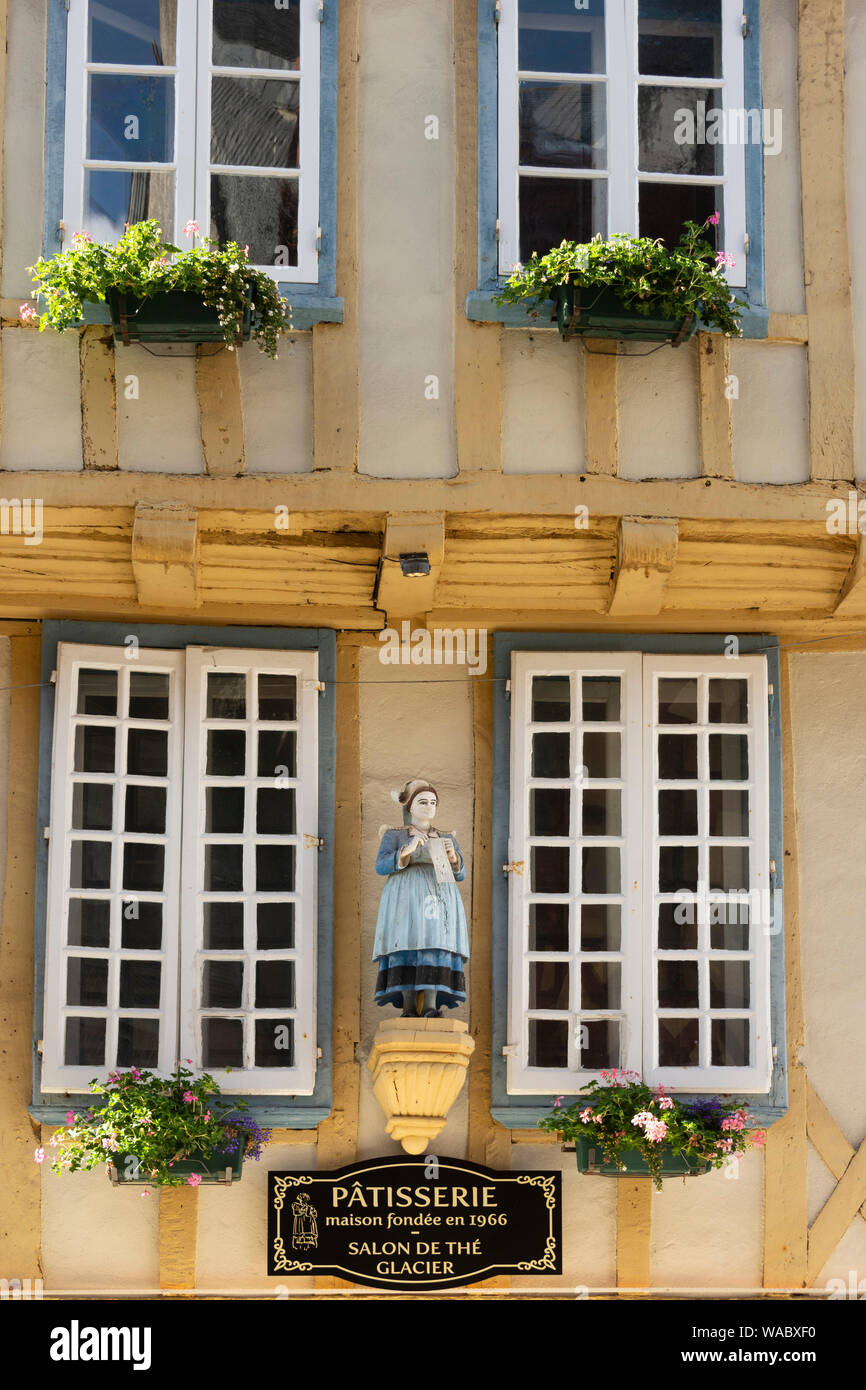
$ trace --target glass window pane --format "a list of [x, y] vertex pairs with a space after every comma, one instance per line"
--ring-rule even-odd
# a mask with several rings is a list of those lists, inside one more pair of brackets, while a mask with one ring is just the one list
[[207, 681], [206, 714], [207, 719], [246, 719], [246, 676], [242, 673], [229, 673], [209, 672]]
[[721, 0], [696, 0], [692, 3], [680, 6], [652, 0], [641, 0], [639, 7], [639, 31], [638, 46], [639, 72], [648, 75], [670, 76], [721, 77]]
[[295, 777], [297, 773], [297, 761], [296, 756], [297, 734], [293, 732], [287, 732], [272, 730], [261, 730], [258, 734], [258, 752], [257, 773], [258, 777], [282, 776]]
[[580, 908], [581, 926], [580, 949], [585, 952], [600, 951], [616, 951], [620, 950], [621, 934], [621, 908], [619, 904], [599, 904], [583, 903]]
[[519, 6], [518, 65], [521, 70], [578, 73], [600, 73], [604, 71], [605, 51], [604, 20], [604, 0], [589, 0], [578, 14], [573, 0], [522, 0]]
[[[723, 191], [721, 186], [694, 184], [639, 182], [639, 235], [660, 239], [670, 249], [678, 244], [686, 219], [702, 225], [713, 212], [723, 215]], [[705, 227], [704, 238], [714, 250], [723, 249], [723, 227]]]
[[67, 937], [68, 945], [88, 947], [108, 947], [110, 936], [110, 901], [103, 899], [71, 898], [69, 902]]
[[569, 905], [565, 903], [536, 903], [529, 906], [529, 949], [535, 951], [567, 951], [569, 947]]
[[693, 901], [681, 901], [674, 903], [661, 903], [658, 907], [658, 949], [663, 950], [697, 950], [697, 904]]
[[125, 811], [125, 829], [130, 832], [157, 834], [164, 834], [166, 829], [166, 788], [158, 786], [143, 786], [132, 784], [127, 785]]
[[123, 873], [123, 888], [135, 891], [160, 891], [164, 885], [165, 846], [160, 844], [128, 842], [124, 846]]
[[683, 1018], [662, 1018], [658, 1020], [659, 1065], [663, 1067], [694, 1066], [699, 1065], [699, 1024], [697, 1019]]
[[170, 678], [168, 674], [153, 672], [130, 672], [129, 713], [131, 718], [166, 720], [169, 716], [169, 702]]
[[233, 240], [250, 247], [248, 254], [250, 262], [255, 265], [277, 265], [298, 266], [298, 178], [231, 174], [212, 174], [210, 184], [210, 236], [222, 242]]
[[567, 893], [569, 889], [569, 861], [570, 851], [568, 846], [535, 846], [530, 849], [530, 888], [532, 892], [557, 893]]
[[238, 1008], [242, 1006], [243, 990], [244, 962], [223, 960], [216, 961], [206, 960], [202, 966], [202, 1006], [217, 1008]]
[[283, 1008], [293, 1008], [295, 1003], [295, 995], [294, 962], [289, 960], [275, 960], [271, 961], [256, 961], [256, 984], [255, 1007], [260, 1009]]
[[160, 730], [130, 727], [127, 736], [127, 773], [134, 775], [165, 777], [168, 771], [168, 733]]
[[581, 963], [581, 1009], [618, 1009], [620, 1005], [621, 966], [619, 962], [601, 961]]
[[292, 891], [295, 886], [295, 847], [290, 845], [256, 845], [256, 890], [260, 892], [281, 892]]
[[621, 774], [621, 738], [620, 733], [583, 732], [583, 762], [589, 778], [618, 778]]
[[702, 122], [704, 114], [715, 110], [715, 98], [722, 95], [713, 89], [652, 86], [638, 88], [639, 166], [642, 171], [683, 175], [720, 175], [723, 171], [724, 126], [714, 121], [706, 134]]
[[213, 62], [215, 66], [229, 66], [298, 69], [300, 65], [300, 0], [282, 0], [278, 7], [270, 0], [213, 0]]
[[70, 1005], [89, 1006], [107, 1006], [108, 967], [108, 960], [104, 958], [91, 958], [69, 957], [67, 963], [67, 982], [66, 1003]]
[[713, 1066], [735, 1066], [744, 1067], [750, 1065], [750, 1032], [749, 1019], [712, 1019], [711, 1024], [711, 1062]]
[[108, 784], [75, 783], [73, 787], [72, 806], [72, 828], [108, 830], [112, 829], [113, 787]]
[[208, 902], [204, 904], [203, 923], [203, 942], [205, 950], [242, 950], [244, 946], [244, 904], [240, 902]]
[[103, 1066], [105, 1062], [105, 1044], [106, 1022], [104, 1018], [87, 1017], [79, 1018], [71, 1017], [66, 1020], [64, 1063], [68, 1066]]
[[207, 844], [205, 848], [204, 891], [216, 892], [243, 892], [243, 844]]
[[256, 1019], [255, 1026], [255, 1066], [260, 1067], [291, 1067], [294, 1063], [294, 1022], [292, 1018], [280, 1019]]
[[528, 1063], [529, 1067], [554, 1068], [565, 1068], [568, 1064], [568, 1021], [564, 1019], [530, 1019], [528, 1027], [529, 1037]]
[[556, 733], [539, 733], [532, 734], [532, 763], [531, 776], [539, 778], [554, 778], [567, 779], [570, 771], [570, 736], [568, 732]]
[[520, 82], [519, 87], [519, 162], [523, 165], [547, 167], [604, 169], [607, 159], [605, 124], [605, 89], [599, 84], [560, 84], [545, 82]]
[[175, 61], [175, 45], [177, 0], [100, 0], [89, 5], [88, 58], [91, 62], [121, 65], [173, 65]]
[[749, 814], [749, 795], [747, 790], [738, 791], [709, 791], [709, 833], [713, 836], [747, 837], [750, 833]]
[[96, 240], [114, 243], [121, 237], [126, 223], [134, 224], [153, 217], [165, 228], [171, 228], [174, 220], [174, 196], [176, 177], [175, 171], [87, 169], [84, 173], [84, 224]]
[[522, 176], [519, 181], [520, 215], [520, 260], [526, 262], [535, 251], [541, 256], [565, 239], [582, 243], [591, 240], [596, 232], [604, 234], [607, 222], [607, 180], [603, 178], [553, 178]]
[[89, 726], [85, 725], [76, 727], [74, 753], [74, 772], [115, 773], [115, 729], [111, 727]]
[[530, 789], [530, 835], [565, 836], [569, 834], [570, 824], [570, 792], [566, 789], [537, 789]]
[[658, 1005], [663, 1008], [697, 1008], [699, 1003], [698, 965], [697, 961], [663, 961], [658, 963]]
[[711, 961], [709, 966], [710, 978], [710, 1007], [730, 1009], [739, 1008], [748, 1008], [750, 1004], [750, 963], [747, 959], [738, 961]]
[[532, 685], [532, 720], [536, 722], [545, 722], [568, 721], [570, 717], [570, 683], [568, 675], [533, 676]]
[[621, 682], [619, 677], [592, 677], [584, 676], [582, 680], [582, 717], [585, 722], [615, 722], [620, 720], [621, 696]]
[[568, 962], [553, 961], [529, 962], [529, 1008], [568, 1010], [569, 1005], [569, 967]]
[[113, 716], [117, 715], [117, 675], [115, 671], [95, 669], [81, 669], [78, 674], [78, 692], [77, 713], [86, 715]]
[[244, 730], [221, 729], [208, 729], [207, 734], [207, 755], [206, 774], [216, 776], [243, 776], [246, 765], [246, 734]]
[[245, 791], [243, 787], [206, 787], [205, 828], [206, 833], [242, 834], [244, 829]]
[[256, 830], [259, 835], [286, 835], [295, 833], [296, 827], [295, 789], [257, 788], [257, 809]]
[[714, 780], [746, 780], [749, 774], [748, 739], [746, 735], [726, 734], [709, 734], [709, 760], [710, 778]]
[[662, 893], [673, 893], [683, 891], [696, 891], [698, 886], [698, 846], [659, 846], [659, 878], [658, 891]]
[[161, 963], [158, 961], [122, 960], [120, 964], [120, 1007], [160, 1008]]
[[697, 720], [697, 680], [693, 678], [664, 678], [658, 680], [658, 724], [695, 724]]
[[581, 1032], [580, 1065], [582, 1069], [593, 1071], [620, 1066], [620, 1021], [615, 1019], [583, 1020], [581, 1024]]
[[91, 73], [87, 143], [87, 158], [132, 164], [146, 162], [171, 163], [174, 157], [174, 76], [138, 76], [127, 74]]
[[709, 885], [711, 889], [728, 892], [747, 891], [749, 887], [749, 846], [710, 846], [709, 855]]
[[620, 851], [619, 846], [584, 846], [582, 850], [582, 892], [589, 894], [598, 893], [620, 893], [621, 887]]
[[709, 680], [709, 722], [725, 724], [744, 724], [748, 722], [748, 681], [741, 679], [731, 679], [726, 678]]
[[258, 717], [260, 721], [270, 720], [277, 721], [294, 721], [297, 717], [297, 679], [294, 675], [276, 674], [258, 674]]
[[243, 1067], [244, 1063], [243, 1048], [243, 1020], [212, 1018], [204, 1017], [202, 1021], [202, 1063], [205, 1068]]
[[158, 902], [135, 900], [124, 902], [122, 912], [122, 945], [124, 949], [147, 950], [157, 950], [161, 948], [162, 928], [162, 904]]
[[658, 833], [664, 836], [685, 835], [698, 835], [697, 790], [663, 789], [658, 792]]
[[749, 950], [750, 914], [749, 900], [742, 899], [731, 902], [711, 902], [710, 907], [711, 937], [711, 946], [713, 950]]
[[70, 888], [105, 889], [110, 888], [111, 856], [111, 843], [104, 841], [73, 841], [70, 850]]
[[123, 1067], [138, 1066], [152, 1068], [158, 1066], [159, 1054], [159, 1034], [160, 1020], [155, 1018], [120, 1018], [118, 1024], [117, 1065]]
[[582, 831], [585, 836], [604, 835], [618, 835], [622, 834], [621, 792], [617, 789], [585, 788], [582, 797]]
[[659, 734], [658, 739], [658, 775], [661, 780], [681, 780], [697, 778], [697, 735], [681, 735]]
[[295, 945], [294, 922], [294, 904], [278, 902], [274, 903], [258, 903], [256, 908], [257, 936], [256, 946], [258, 950], [269, 950], [292, 949]]

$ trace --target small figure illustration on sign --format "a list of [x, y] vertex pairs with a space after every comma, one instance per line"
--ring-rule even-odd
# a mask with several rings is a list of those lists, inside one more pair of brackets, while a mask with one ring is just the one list
[[316, 1248], [318, 1244], [318, 1227], [316, 1209], [312, 1204], [307, 1193], [301, 1192], [292, 1204], [293, 1221], [292, 1244], [294, 1249]]

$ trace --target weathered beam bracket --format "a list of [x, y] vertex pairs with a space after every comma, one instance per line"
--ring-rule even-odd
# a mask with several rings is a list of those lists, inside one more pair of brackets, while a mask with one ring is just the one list
[[[434, 605], [435, 592], [444, 556], [444, 513], [408, 513], [401, 516], [389, 515], [386, 521], [377, 589], [376, 607], [388, 614], [388, 619], [416, 617], [428, 612]], [[426, 554], [430, 567], [429, 575], [403, 575], [399, 556], [408, 554]]]
[[652, 616], [661, 612], [667, 585], [675, 564], [678, 545], [678, 521], [673, 519], [638, 517], [622, 517], [618, 524], [616, 565], [613, 577], [608, 613], [613, 616]]
[[184, 504], [171, 502], [155, 503], [139, 502], [135, 510], [132, 543], [132, 566], [140, 605], [157, 608], [185, 608], [198, 606], [200, 601], [197, 590], [198, 532], [197, 510]]
[[866, 537], [859, 535], [855, 555], [839, 592], [839, 596], [834, 608], [834, 616], [848, 616], [862, 614], [866, 615]]

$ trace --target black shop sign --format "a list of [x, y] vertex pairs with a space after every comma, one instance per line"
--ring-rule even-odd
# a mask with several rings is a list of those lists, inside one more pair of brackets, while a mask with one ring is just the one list
[[562, 1273], [561, 1172], [498, 1172], [456, 1158], [408, 1157], [376, 1159], [326, 1172], [269, 1172], [268, 1274], [274, 1276], [330, 1275], [375, 1288], [425, 1290], [448, 1289], [499, 1275], [551, 1276]]

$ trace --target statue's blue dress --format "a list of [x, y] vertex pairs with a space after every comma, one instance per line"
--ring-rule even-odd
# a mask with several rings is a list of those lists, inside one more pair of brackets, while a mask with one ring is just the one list
[[[469, 955], [468, 931], [463, 905], [456, 883], [438, 883], [426, 844], [403, 869], [399, 867], [399, 852], [411, 840], [408, 829], [388, 829], [382, 837], [376, 863], [376, 872], [388, 876], [380, 902], [372, 958], [378, 962], [375, 1002], [402, 1007], [404, 990], [436, 989], [436, 1007], [456, 1007], [466, 999], [465, 965]], [[460, 864], [453, 871], [456, 882], [465, 880], [465, 863], [454, 835], [450, 836]]]

